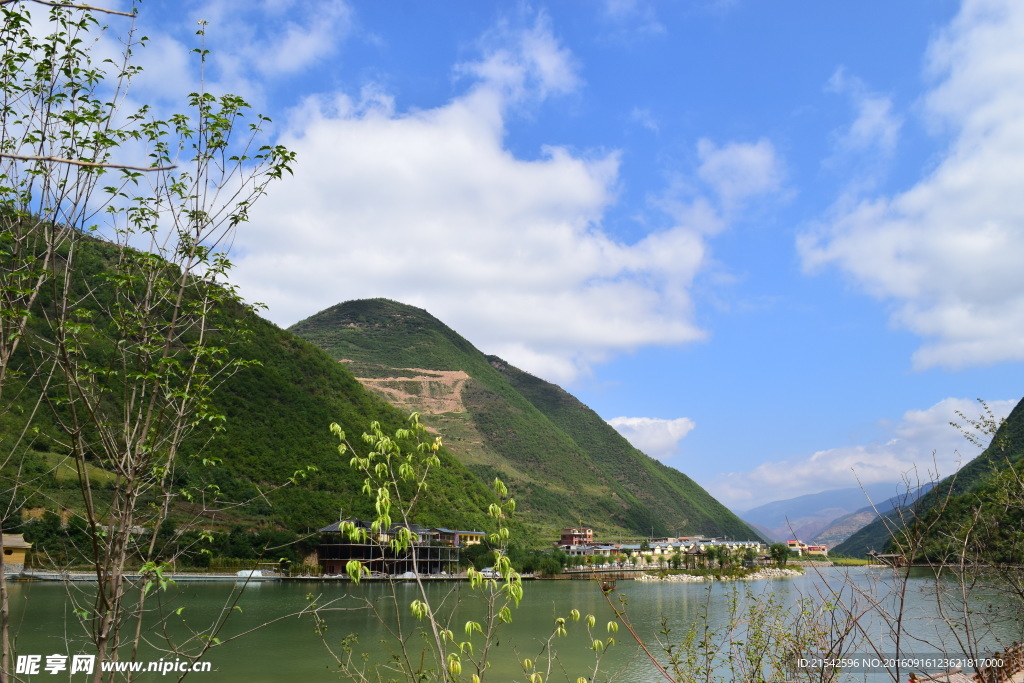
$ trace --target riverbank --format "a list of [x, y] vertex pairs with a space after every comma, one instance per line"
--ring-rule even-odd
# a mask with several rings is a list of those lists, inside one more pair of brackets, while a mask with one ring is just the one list
[[644, 574], [637, 576], [635, 580], [639, 581], [668, 582], [702, 582], [718, 580], [753, 580], [783, 578], [791, 578], [802, 575], [802, 572], [794, 569], [778, 568], [763, 568], [742, 576], [722, 575], [694, 575], [682, 573], [678, 574], [667, 574], [663, 576]]
[[[255, 569], [251, 574], [247, 572], [243, 575], [239, 573], [203, 573], [197, 572], [163, 573], [163, 579], [173, 583], [245, 583], [268, 582], [349, 582], [353, 581], [347, 574], [335, 575], [286, 575], [268, 572], [262, 573]], [[54, 571], [30, 570], [8, 578], [15, 581], [32, 582], [97, 582], [96, 573], [81, 571]], [[419, 575], [377, 575], [363, 576], [359, 581], [369, 583], [423, 581], [468, 581], [468, 576], [464, 571], [457, 574]], [[130, 573], [123, 576], [124, 581], [137, 582], [150, 578], [136, 573]], [[520, 578], [524, 580], [531, 580], [536, 577], [531, 574], [523, 574]]]

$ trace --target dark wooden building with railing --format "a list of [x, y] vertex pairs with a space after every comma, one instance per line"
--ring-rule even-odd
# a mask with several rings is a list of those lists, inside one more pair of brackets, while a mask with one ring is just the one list
[[[366, 540], [353, 540], [340, 530], [345, 521], [334, 523], [320, 529], [321, 539], [317, 552], [319, 564], [327, 576], [346, 576], [348, 561], [359, 560], [371, 573], [396, 576], [411, 572], [421, 575], [432, 575], [453, 574], [458, 571], [459, 547], [441, 540], [439, 531], [412, 524], [408, 525], [396, 524], [384, 532], [373, 533], [369, 523], [358, 520], [347, 520], [357, 528], [365, 530]], [[404, 527], [411, 532], [413, 541], [409, 548], [399, 553], [393, 549], [390, 542]]]

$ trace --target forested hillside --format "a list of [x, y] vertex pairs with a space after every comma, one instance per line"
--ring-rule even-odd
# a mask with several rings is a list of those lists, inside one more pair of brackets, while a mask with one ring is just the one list
[[[212, 530], [272, 528], [302, 533], [347, 516], [370, 516], [373, 504], [360, 491], [362, 481], [337, 452], [337, 439], [328, 432], [331, 422], [339, 423], [357, 449], [362, 447], [359, 437], [376, 420], [389, 432], [406, 425], [407, 416], [364, 388], [346, 369], [315, 347], [238, 306], [214, 314], [241, 319], [247, 332], [223, 341], [232, 357], [246, 361], [212, 395], [210, 412], [224, 414], [223, 432], [215, 434], [207, 422], [200, 425], [184, 443], [174, 474], [181, 490], [204, 492], [197, 497], [176, 499], [171, 516], [173, 520], [188, 520]], [[53, 373], [46, 373], [45, 359], [31, 353], [32, 345], [48, 344], [47, 308], [55, 303], [50, 295], [43, 292], [29, 328], [32, 344], [23, 344], [10, 363], [10, 371], [0, 407], [0, 443], [7, 456], [0, 471], [6, 530], [17, 528], [27, 510], [37, 517], [47, 510], [72, 520], [83, 504], [73, 458], [69, 458], [68, 439], [54, 418], [65, 416], [69, 408], [66, 401], [39, 401], [45, 382], [55, 397]], [[443, 467], [434, 470], [417, 521], [423, 524], [476, 529], [488, 529], [487, 505], [496, 499], [480, 480], [443, 449], [441, 455]], [[103, 281], [117, 256], [116, 246], [83, 237], [77, 244], [76, 266], [81, 283]], [[101, 332], [109, 322], [101, 299], [96, 307], [81, 310], [98, 332], [88, 337], [96, 358], [111, 356]], [[95, 459], [87, 473], [100, 505], [110, 498], [109, 485], [117, 474]], [[120, 402], [117, 391], [110, 391], [108, 401]]]

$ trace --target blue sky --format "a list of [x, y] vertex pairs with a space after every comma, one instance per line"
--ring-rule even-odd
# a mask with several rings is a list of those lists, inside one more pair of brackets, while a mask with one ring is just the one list
[[139, 22], [150, 41], [133, 97], [165, 107], [196, 85], [194, 22], [207, 20], [208, 88], [239, 93], [275, 120], [274, 137], [299, 153], [295, 175], [272, 187], [235, 241], [235, 279], [248, 299], [267, 303], [267, 317], [284, 327], [342, 300], [381, 296], [424, 307], [486, 351], [569, 389], [651, 455], [687, 473], [734, 509], [832, 488], [919, 476], [948, 473], [977, 452], [947, 424], [957, 409], [976, 414], [975, 396], [1005, 415], [1021, 396], [1024, 349], [1024, 202], [1024, 40], [1024, 5], [1014, 0], [919, 0], [847, 3], [734, 1], [501, 3], [495, 2], [206, 2], [145, 2]]

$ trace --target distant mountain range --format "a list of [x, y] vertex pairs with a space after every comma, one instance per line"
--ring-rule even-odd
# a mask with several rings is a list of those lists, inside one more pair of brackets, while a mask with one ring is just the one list
[[[843, 532], [839, 529], [829, 530], [841, 520], [852, 520], [857, 513], [872, 501], [883, 501], [897, 493], [897, 483], [879, 483], [865, 486], [831, 490], [773, 502], [737, 513], [742, 519], [755, 527], [773, 541], [783, 541], [794, 538], [809, 542], [834, 544]], [[862, 527], [875, 517], [863, 520]], [[855, 531], [860, 527], [853, 527], [847, 535]]]
[[[880, 484], [860, 488], [838, 489], [774, 502], [738, 513], [740, 517], [768, 538], [779, 541], [795, 537], [807, 542], [828, 544], [832, 553], [853, 556], [863, 556], [872, 550], [883, 552], [890, 549], [894, 536], [915, 520], [929, 520], [916, 543], [921, 560], [930, 554], [941, 558], [957, 529], [971, 526], [967, 516], [984, 509], [990, 514], [1008, 514], [989, 504], [1000, 499], [995, 484], [1007, 473], [1010, 466], [1017, 468], [1024, 466], [1024, 400], [1011, 412], [988, 448], [954, 474], [939, 481], [921, 482], [913, 491], [907, 491], [906, 485]], [[935, 519], [936, 511], [942, 507], [941, 522]]]
[[529, 525], [550, 536], [558, 527], [581, 524], [595, 527], [600, 537], [699, 534], [756, 539], [756, 533], [687, 476], [640, 452], [593, 411], [563, 389], [516, 368], [498, 357], [485, 355], [450, 328], [424, 310], [383, 298], [338, 304], [292, 326], [288, 331], [317, 345], [347, 368], [368, 388], [405, 412], [420, 411], [426, 424], [443, 435], [447, 449], [482, 482], [501, 477], [518, 501], [517, 514]]
[[907, 491], [905, 485], [900, 485], [901, 492], [889, 498], [872, 497], [871, 503], [853, 512], [835, 519], [823, 530], [814, 537], [813, 542], [827, 544], [830, 548], [837, 549], [842, 543], [868, 525], [895, 509], [912, 504], [917, 498], [925, 494], [932, 488], [933, 484], [926, 483], [912, 491]]

